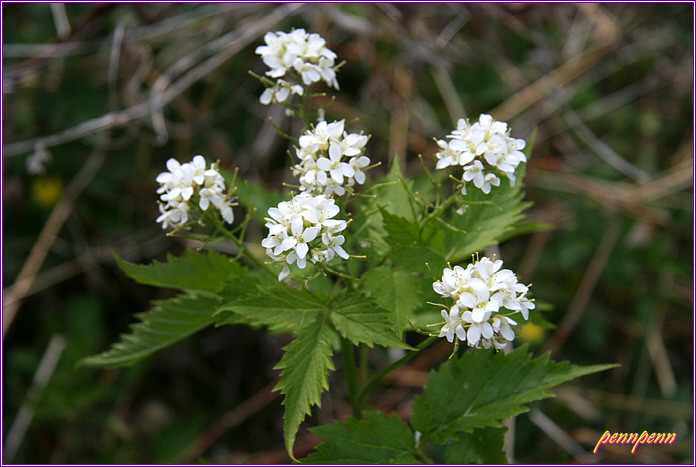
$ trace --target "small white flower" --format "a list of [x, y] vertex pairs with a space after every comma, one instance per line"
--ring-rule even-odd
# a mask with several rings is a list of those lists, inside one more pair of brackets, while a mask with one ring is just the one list
[[504, 175], [509, 179], [511, 187], [515, 185], [516, 181], [515, 171], [521, 162], [526, 162], [526, 157], [522, 151], [526, 144], [524, 140], [509, 137], [508, 123], [495, 121], [490, 115], [482, 114], [477, 122], [471, 124], [466, 120], [460, 119], [457, 124], [457, 128], [451, 134], [447, 135], [448, 141], [442, 140], [436, 141], [440, 149], [435, 155], [437, 160], [436, 169], [443, 169], [450, 166], [458, 165], [464, 167], [462, 194], [467, 194], [466, 182], [473, 182], [474, 186], [487, 194], [491, 192], [491, 186], [500, 186], [500, 179], [496, 174]]
[[364, 169], [369, 166], [370, 159], [363, 154], [368, 138], [366, 135], [344, 132], [344, 120], [328, 123], [324, 121], [319, 122], [314, 128], [306, 131], [299, 139], [299, 146], [295, 151], [300, 162], [292, 167], [293, 174], [299, 177], [301, 191], [314, 195], [321, 194], [328, 196], [337, 195], [341, 196], [347, 192], [352, 194], [354, 185], [364, 183], [365, 179]]
[[493, 337], [494, 333], [493, 327], [489, 322], [490, 313], [487, 314], [485, 320], [478, 321], [474, 320], [473, 313], [468, 310], [462, 313], [462, 321], [470, 324], [467, 331], [467, 336], [470, 346], [477, 346], [482, 336], [485, 339], [489, 339]]
[[444, 140], [438, 140], [437, 143], [442, 150], [436, 153], [437, 160], [436, 169], [442, 169], [451, 166], [458, 165], [459, 153], [451, 148], [451, 143]]
[[268, 32], [264, 37], [265, 44], [256, 48], [256, 52], [270, 69], [265, 73], [268, 78], [278, 79], [274, 85], [266, 89], [260, 99], [261, 103], [266, 105], [272, 102], [286, 102], [291, 94], [303, 95], [304, 89], [300, 82], [305, 86], [310, 86], [323, 80], [329, 86], [338, 90], [339, 86], [336, 77], [336, 54], [326, 47], [325, 40], [317, 34], [309, 34], [303, 29], [296, 29], [289, 33], [281, 32]]
[[301, 96], [304, 94], [304, 88], [297, 84], [290, 83], [279, 78], [276, 84], [265, 89], [260, 98], [261, 104], [266, 105], [273, 103], [280, 103], [288, 101], [289, 97], [293, 94]]
[[341, 161], [342, 155], [336, 144], [332, 143], [329, 147], [329, 158], [323, 157], [318, 158], [316, 162], [318, 168], [326, 172], [329, 172], [331, 176], [338, 184], [342, 184], [344, 176], [348, 178], [353, 176], [355, 172], [349, 164]]
[[345, 237], [342, 235], [332, 236], [329, 232], [325, 232], [322, 237], [323, 242], [327, 248], [327, 252], [329, 251], [333, 252], [339, 256], [344, 259], [349, 259], [349, 255], [341, 245], [345, 242]]
[[353, 169], [355, 174], [353, 177], [358, 184], [363, 184], [365, 180], [365, 175], [363, 171], [370, 163], [370, 159], [365, 156], [355, 156], [350, 159], [349, 163]]
[[498, 302], [490, 299], [490, 291], [486, 283], [482, 279], [474, 278], [468, 282], [467, 287], [468, 291], [462, 292], [459, 296], [457, 303], [471, 310], [471, 322], [478, 323], [486, 321], [492, 312], [497, 312], [500, 306]]
[[491, 321], [492, 328], [495, 332], [500, 334], [504, 339], [509, 341], [513, 341], [515, 337], [515, 334], [510, 325], [516, 325], [517, 323], [513, 320], [508, 317], [503, 316], [501, 317], [495, 316]]
[[453, 306], [449, 313], [445, 310], [441, 310], [441, 314], [444, 319], [446, 324], [442, 326], [439, 337], [446, 337], [450, 343], [454, 342], [455, 333], [460, 341], [466, 341], [467, 334], [462, 325], [463, 323], [459, 314], [459, 310], [457, 306]]
[[[184, 226], [189, 220], [189, 214], [192, 210], [190, 203], [199, 207], [201, 211], [207, 211], [211, 205], [218, 209], [224, 220], [231, 224], [234, 219], [230, 195], [225, 194], [226, 187], [224, 181], [215, 164], [211, 164], [210, 168], [206, 169], [206, 162], [203, 156], [197, 155], [190, 162], [181, 164], [174, 159], [169, 159], [166, 164], [169, 171], [161, 173], [155, 179], [160, 185], [156, 192], [160, 195], [160, 215], [156, 222], [162, 222], [163, 228]], [[197, 202], [192, 201], [197, 198]]]
[[270, 217], [266, 219], [266, 226], [269, 230], [268, 236], [262, 240], [262, 245], [273, 262], [285, 263], [278, 280], [283, 280], [289, 273], [288, 265], [295, 264], [301, 269], [305, 269], [307, 258], [314, 263], [331, 261], [336, 255], [348, 260], [349, 256], [341, 245], [345, 242], [345, 238], [337, 233], [343, 231], [347, 225], [347, 221], [333, 218], [341, 212], [334, 200], [323, 195], [314, 196], [307, 193], [300, 193], [290, 201], [283, 201], [276, 207], [272, 207], [267, 211]]
[[468, 182], [473, 181], [475, 186], [480, 188], [483, 184], [484, 179], [483, 174], [483, 166], [480, 161], [476, 160], [471, 164], [464, 167], [464, 171], [463, 180]]
[[466, 341], [469, 346], [476, 348], [488, 348], [493, 347], [500, 350], [516, 337], [511, 326], [518, 324], [507, 315], [519, 312], [526, 321], [529, 310], [534, 308], [534, 302], [527, 298], [528, 287], [519, 283], [514, 273], [507, 269], [502, 269], [503, 262], [499, 260], [493, 261], [484, 257], [464, 268], [458, 266], [443, 269], [442, 280], [433, 282], [433, 289], [443, 297], [453, 299], [455, 303], [447, 310], [441, 310], [445, 322], [440, 331], [439, 337], [446, 337], [452, 343], [456, 333], [460, 341]]

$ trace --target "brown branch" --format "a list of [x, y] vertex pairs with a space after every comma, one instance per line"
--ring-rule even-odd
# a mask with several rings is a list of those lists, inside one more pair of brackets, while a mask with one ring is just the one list
[[228, 430], [238, 425], [281, 395], [279, 391], [271, 392], [277, 383], [277, 381], [273, 381], [261, 389], [256, 394], [225, 414], [210, 426], [179, 454], [174, 463], [191, 464], [198, 458]]
[[[203, 78], [250, 43], [263, 32], [267, 30], [303, 5], [285, 4], [277, 8], [271, 13], [243, 28], [237, 29], [230, 35], [225, 37], [228, 41], [222, 51], [209, 58], [196, 67], [191, 69], [177, 80], [168, 85], [169, 76], [161, 81], [168, 84], [157, 86], [163, 89], [154, 89], [147, 101], [119, 111], [110, 112], [104, 115], [87, 121], [58, 133], [9, 144], [3, 147], [4, 156], [15, 156], [34, 150], [38, 145], [47, 148], [78, 139], [93, 133], [112, 128], [125, 126], [129, 122], [159, 113], [166, 105], [196, 82]], [[176, 74], [183, 65], [178, 65], [173, 69], [169, 69], [172, 75]], [[220, 41], [216, 39], [215, 44], [220, 45]]]
[[76, 176], [71, 180], [62, 197], [53, 209], [29, 255], [12, 286], [5, 290], [3, 294], [3, 336], [5, 336], [14, 319], [22, 300], [31, 289], [37, 274], [48, 252], [55, 241], [63, 225], [72, 211], [74, 203], [80, 194], [94, 177], [105, 159], [105, 151], [96, 147]]

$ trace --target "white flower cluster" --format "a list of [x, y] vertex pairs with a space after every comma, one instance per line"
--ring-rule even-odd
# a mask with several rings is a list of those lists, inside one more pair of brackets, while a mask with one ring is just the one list
[[217, 164], [213, 163], [206, 170], [206, 162], [202, 155], [196, 155], [191, 162], [181, 164], [174, 159], [169, 159], [166, 165], [169, 172], [160, 173], [155, 180], [161, 185], [156, 192], [160, 195], [159, 207], [161, 215], [157, 218], [157, 222], [162, 222], [162, 228], [165, 229], [170, 226], [175, 228], [183, 226], [189, 221], [189, 215], [196, 200], [201, 211], [206, 211], [211, 205], [218, 209], [225, 221], [231, 224], [234, 220], [231, 196], [225, 193], [225, 183], [223, 177], [218, 171]]
[[[501, 268], [503, 261], [493, 261], [484, 257], [464, 269], [459, 266], [444, 269], [442, 280], [433, 283], [433, 289], [440, 295], [454, 299], [455, 303], [450, 309], [441, 312], [445, 322], [438, 337], [446, 337], [449, 342], [453, 342], [455, 335], [461, 342], [468, 342], [469, 346], [477, 348], [488, 348], [492, 346], [499, 350], [505, 347], [508, 341], [514, 341], [515, 334], [510, 325], [518, 324], [506, 315], [519, 312], [526, 321], [530, 310], [535, 308], [533, 301], [525, 296], [529, 288], [518, 282], [516, 275], [510, 270]], [[504, 307], [511, 313], [501, 314]]]
[[256, 51], [270, 69], [265, 75], [278, 81], [272, 86], [267, 88], [260, 98], [260, 102], [265, 105], [274, 102], [285, 102], [291, 94], [303, 95], [305, 89], [299, 83], [300, 79], [305, 86], [310, 86], [322, 80], [329, 86], [339, 89], [336, 77], [335, 60], [337, 56], [334, 52], [327, 48], [325, 40], [316, 33], [309, 34], [303, 29], [296, 29], [289, 33], [281, 32], [267, 32], [264, 38], [266, 45], [257, 47]]
[[349, 134], [344, 131], [344, 120], [330, 123], [322, 121], [299, 138], [299, 147], [295, 151], [300, 162], [292, 167], [293, 174], [299, 177], [301, 191], [314, 195], [320, 194], [328, 196], [335, 194], [342, 196], [347, 190], [350, 194], [355, 183], [363, 184], [365, 180], [363, 169], [369, 165], [370, 159], [363, 155], [368, 136], [354, 133]]
[[275, 262], [285, 262], [283, 268], [279, 276], [279, 280], [286, 278], [290, 272], [289, 265], [295, 263], [301, 269], [305, 269], [307, 259], [314, 263], [331, 261], [336, 255], [348, 260], [349, 256], [342, 246], [345, 240], [344, 236], [338, 233], [347, 228], [347, 222], [343, 220], [333, 219], [340, 211], [334, 200], [321, 195], [315, 196], [305, 193], [300, 193], [290, 201], [280, 202], [277, 207], [269, 208], [266, 226], [269, 230], [269, 234], [262, 242], [262, 246], [266, 248], [267, 255]]
[[[522, 151], [526, 144], [524, 140], [510, 137], [507, 123], [496, 121], [490, 115], [482, 114], [477, 122], [469, 124], [468, 120], [460, 119], [457, 125], [457, 129], [447, 136], [449, 141], [438, 139], [437, 143], [441, 150], [436, 153], [437, 163], [436, 168], [441, 169], [457, 165], [464, 167], [463, 182], [471, 182], [486, 194], [491, 192], [491, 186], [500, 186], [500, 179], [493, 171], [508, 177], [511, 186], [515, 185], [516, 180], [515, 171], [520, 162], [526, 162], [526, 157]], [[462, 187], [462, 193], [466, 195], [466, 183]]]

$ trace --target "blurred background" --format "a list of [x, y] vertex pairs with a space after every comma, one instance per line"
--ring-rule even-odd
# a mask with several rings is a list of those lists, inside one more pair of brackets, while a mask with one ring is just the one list
[[[619, 363], [621, 367], [560, 386], [556, 398], [532, 404], [530, 413], [517, 416], [507, 453], [518, 463], [693, 463], [693, 4], [345, 4], [2, 4], [3, 9], [3, 461], [29, 463], [288, 463], [283, 445], [281, 398], [270, 390], [278, 374], [273, 370], [289, 337], [236, 326], [207, 330], [128, 369], [102, 370], [74, 366], [80, 358], [105, 350], [154, 299], [169, 297], [174, 292], [136, 284], [116, 268], [111, 252], [136, 263], [183, 252], [183, 241], [168, 238], [157, 224], [156, 177], [170, 156], [186, 162], [198, 153], [273, 191], [290, 178], [286, 142], [277, 136], [268, 117], [290, 134], [299, 131], [278, 106], [260, 106], [261, 84], [247, 73], [266, 71], [255, 51], [266, 32], [302, 27], [321, 35], [346, 64], [337, 75], [341, 88], [327, 118], [359, 119], [353, 126], [372, 134], [368, 155], [381, 163], [373, 178], [397, 156], [411, 176], [422, 172], [417, 154], [432, 162], [436, 147], [432, 138], [443, 138], [461, 118], [487, 113], [511, 124], [512, 136], [526, 139], [536, 126], [538, 133], [525, 180], [530, 219], [550, 226], [500, 244], [500, 255], [532, 288], [554, 330], [527, 324], [516, 342], [577, 364]], [[448, 357], [449, 347], [436, 345], [385, 379], [373, 398], [377, 408], [408, 416], [410, 403], [430, 371]], [[318, 441], [305, 428], [349, 415], [338, 375], [331, 374], [332, 390], [299, 433], [295, 455], [307, 455]], [[673, 445], [631, 447], [604, 445], [592, 455], [597, 440], [605, 432], [676, 432]], [[262, 226], [254, 225], [249, 239], [262, 238]]]

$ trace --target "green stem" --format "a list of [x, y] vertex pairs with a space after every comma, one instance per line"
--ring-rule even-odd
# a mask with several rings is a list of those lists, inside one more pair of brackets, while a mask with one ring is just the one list
[[415, 197], [411, 192], [405, 180], [401, 177], [400, 176], [399, 180], [401, 184], [409, 196], [408, 195], [408, 200], [411, 211], [412, 211], [413, 219], [415, 222], [417, 219], [417, 213], [414, 204]]
[[356, 368], [353, 345], [345, 338], [341, 338], [341, 349], [343, 360], [344, 373], [348, 387], [351, 407], [353, 416], [359, 419], [361, 418], [361, 406], [358, 394], [358, 384], [356, 372]]
[[417, 456], [418, 456], [427, 463], [430, 464], [434, 464], [436, 463], [433, 458], [428, 455], [420, 446], [415, 452]]
[[438, 337], [432, 336], [417, 345], [416, 350], [410, 352], [400, 359], [387, 366], [375, 376], [370, 381], [362, 390], [358, 395], [358, 403], [361, 404], [371, 389], [387, 374], [391, 372], [391, 371], [405, 363], [417, 355], [419, 351], [424, 349], [431, 345]]
[[270, 270], [266, 264], [249, 250], [244, 241], [236, 236], [225, 227], [217, 216], [211, 215], [210, 217], [213, 221], [217, 229], [228, 239], [233, 241], [239, 248], [246, 258], [255, 264], [261, 269], [275, 278], [275, 273]]
[[368, 364], [369, 350], [366, 345], [361, 345], [359, 348], [360, 355], [359, 376], [359, 381], [362, 386], [366, 383], [368, 376]]
[[[310, 91], [311, 85], [305, 88], [302, 97], [301, 95], [300, 113], [300, 117], [304, 124], [304, 128], [301, 134], [303, 134], [305, 130], [310, 128], [311, 120], [311, 112], [309, 104], [310, 95]], [[302, 78], [298, 76], [300, 79]]]
[[433, 218], [438, 216], [441, 214], [450, 206], [456, 201], [458, 193], [456, 190], [452, 195], [448, 198], [439, 206], [423, 219], [421, 225], [424, 225]]
[[418, 155], [418, 156], [422, 166], [424, 169], [432, 184], [437, 188], [439, 197], [437, 201], [444, 197], [440, 183], [436, 181], [431, 172], [428, 168], [421, 154]]

